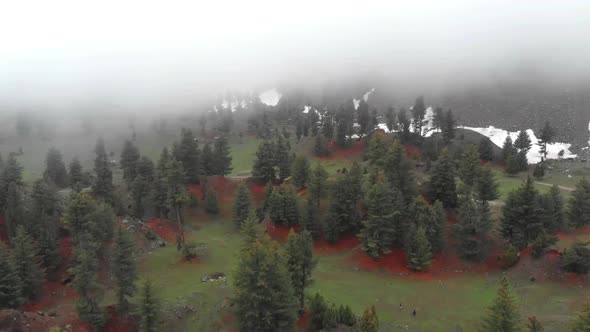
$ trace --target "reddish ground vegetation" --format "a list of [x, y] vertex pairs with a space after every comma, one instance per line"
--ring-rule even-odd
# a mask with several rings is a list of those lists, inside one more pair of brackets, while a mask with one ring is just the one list
[[331, 254], [338, 253], [349, 250], [355, 248], [359, 245], [360, 241], [356, 236], [352, 235], [340, 238], [336, 243], [331, 243], [324, 240], [320, 240], [314, 241], [314, 249], [315, 253], [320, 254]]
[[43, 286], [41, 293], [37, 301], [29, 303], [23, 307], [23, 311], [36, 311], [45, 310], [61, 302], [65, 299], [74, 299], [78, 298], [77, 292], [71, 288], [63, 284], [60, 279], [60, 281], [46, 281]]
[[297, 323], [297, 329], [300, 331], [308, 331], [309, 329], [311, 318], [311, 314], [307, 309], [303, 314], [303, 315], [298, 318]]
[[166, 241], [171, 242], [175, 242], [176, 240], [177, 230], [176, 226], [172, 221], [160, 219], [161, 218], [157, 218], [147, 222], [147, 227], [159, 236]]
[[298, 232], [298, 225], [292, 226], [294, 227], [277, 226], [270, 222], [269, 222], [265, 224], [267, 234], [273, 239], [280, 242], [284, 242], [287, 240], [289, 232], [290, 232], [292, 228], [295, 232]]
[[407, 144], [405, 144], [404, 147], [405, 153], [407, 158], [412, 159], [420, 159], [421, 155], [421, 152], [419, 148], [413, 145]]
[[256, 181], [250, 180], [249, 182], [248, 180], [248, 185], [250, 192], [252, 200], [257, 203], [261, 203], [264, 199], [265, 185], [263, 184], [257, 183]]
[[7, 226], [2, 216], [0, 216], [0, 241], [7, 243], [8, 243], [8, 233]]
[[393, 249], [391, 253], [385, 255], [379, 259], [374, 259], [368, 256], [360, 249], [355, 249], [349, 257], [353, 264], [360, 269], [370, 271], [381, 271], [396, 274], [408, 275], [414, 279], [429, 280], [435, 278], [448, 278], [463, 272], [476, 272], [478, 273], [501, 270], [497, 258], [495, 254], [489, 255], [482, 263], [471, 263], [464, 261], [454, 253], [448, 252], [438, 253], [433, 256], [431, 264], [426, 271], [421, 272], [417, 271], [411, 271], [407, 266], [407, 261], [405, 252], [400, 249]]
[[115, 307], [111, 305], [106, 308], [107, 316], [107, 321], [104, 327], [103, 331], [108, 332], [123, 332], [136, 331], [138, 328], [136, 320], [132, 317], [128, 316], [120, 316]]
[[178, 264], [199, 264], [201, 263], [201, 259], [199, 257], [195, 257], [188, 260], [187, 260], [183, 258], [179, 259]]
[[577, 229], [570, 233], [560, 232], [559, 231], [558, 236], [560, 239], [569, 240], [575, 240], [577, 237], [586, 235], [590, 234], [590, 226], [585, 226], [585, 227]]
[[228, 178], [220, 176], [212, 176], [207, 178], [206, 183], [197, 184], [191, 184], [187, 185], [187, 190], [195, 197], [199, 200], [204, 200], [205, 191], [208, 189], [212, 189], [216, 193], [218, 202], [222, 204], [232, 201], [233, 195], [235, 190], [237, 186], [236, 182], [233, 181]]
[[364, 141], [356, 141], [351, 147], [347, 148], [340, 148], [333, 142], [325, 144], [325, 147], [331, 151], [330, 156], [320, 157], [320, 159], [326, 160], [343, 159], [347, 159], [355, 157], [360, 155], [364, 149], [365, 145]]
[[[62, 238], [60, 241], [60, 247], [59, 251], [61, 256], [64, 261], [67, 260], [67, 262], [69, 262], [71, 258], [72, 254], [72, 238], [70, 237], [65, 237], [67, 238]], [[64, 263], [66, 262], [61, 262]]]

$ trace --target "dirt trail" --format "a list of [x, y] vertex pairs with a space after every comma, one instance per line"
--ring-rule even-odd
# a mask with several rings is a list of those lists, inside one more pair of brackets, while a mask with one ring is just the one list
[[[558, 184], [558, 188], [561, 190], [567, 191], [571, 192], [575, 190], [575, 188], [559, 185]], [[552, 187], [553, 185], [553, 184], [542, 182], [540, 182], [536, 181], [535, 184], [537, 184], [545, 186]]]

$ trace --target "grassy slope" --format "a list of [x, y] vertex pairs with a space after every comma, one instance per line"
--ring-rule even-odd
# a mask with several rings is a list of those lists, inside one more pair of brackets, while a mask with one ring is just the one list
[[[447, 280], [418, 280], [377, 272], [355, 271], [344, 253], [321, 256], [314, 274], [315, 282], [309, 292], [319, 291], [328, 299], [337, 303], [348, 304], [358, 313], [368, 304], [376, 304], [384, 332], [400, 330], [392, 325], [408, 325], [410, 331], [455, 331], [458, 324], [466, 331], [475, 330], [485, 308], [494, 296], [498, 274], [478, 275], [467, 274]], [[166, 306], [176, 302], [180, 296], [198, 309], [187, 321], [180, 321], [180, 330], [197, 331], [220, 330], [211, 324], [220, 319], [219, 309], [231, 295], [231, 276], [236, 266], [241, 236], [234, 231], [229, 212], [229, 206], [225, 206], [222, 215], [214, 218], [205, 217], [203, 213], [197, 213], [187, 220], [191, 240], [208, 243], [210, 255], [198, 264], [179, 263], [179, 255], [174, 246], [158, 249], [146, 257], [140, 264], [141, 279], [149, 278], [154, 282]], [[517, 272], [510, 272], [510, 280], [515, 283], [523, 317], [534, 314], [538, 316], [549, 331], [560, 329], [573, 317], [584, 295], [575, 285], [565, 285], [552, 282], [528, 282], [528, 275]], [[26, 178], [31, 179], [41, 175], [44, 156], [48, 148], [54, 145], [67, 152], [64, 159], [68, 160], [74, 155], [79, 155], [86, 167], [90, 167], [95, 137], [85, 140], [68, 140], [33, 145], [21, 141], [26, 154], [20, 158], [26, 170]], [[231, 141], [234, 170], [232, 175], [247, 175], [252, 166], [258, 140], [251, 137], [244, 137], [242, 142], [235, 140]], [[174, 137], [148, 140], [138, 137], [141, 151], [152, 158], [156, 159], [161, 148], [172, 141]], [[497, 175], [501, 185], [500, 189], [503, 199], [509, 191], [518, 187], [526, 175], [522, 174], [513, 178], [504, 176], [498, 169]], [[590, 174], [588, 170], [573, 172], [574, 178], [558, 175], [549, 175], [542, 181], [571, 186], [583, 175]], [[322, 162], [331, 174], [341, 167], [349, 167], [353, 160], [325, 160], [314, 158], [315, 161]], [[201, 283], [201, 277], [212, 272], [223, 272], [229, 275], [229, 285], [219, 282]], [[308, 154], [314, 143], [310, 140], [297, 144], [292, 140], [295, 152]], [[561, 240], [558, 246], [563, 248], [575, 240], [590, 240], [590, 234]], [[4, 156], [12, 149], [4, 143], [0, 148]], [[104, 303], [113, 302], [112, 294], [107, 293]], [[418, 311], [418, 317], [412, 318], [410, 313], [415, 307]], [[549, 187], [538, 185], [539, 191], [547, 191]], [[400, 312], [398, 308], [400, 302], [404, 304], [404, 310]], [[119, 150], [113, 149], [117, 156]]]

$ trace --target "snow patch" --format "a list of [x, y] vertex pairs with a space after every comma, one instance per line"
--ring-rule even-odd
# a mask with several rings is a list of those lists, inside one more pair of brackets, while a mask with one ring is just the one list
[[276, 106], [283, 95], [275, 88], [273, 88], [261, 93], [259, 96], [260, 101], [265, 104], [269, 106]]
[[370, 95], [372, 93], [375, 91], [375, 88], [373, 88], [369, 91], [367, 92], [363, 95], [363, 99], [366, 103], [367, 102]]
[[[375, 90], [375, 88], [373, 88], [364, 94], [363, 93], [362, 99], [366, 102], [368, 101], [369, 97]], [[357, 110], [360, 104], [360, 98], [355, 98], [353, 99], [354, 109]]]
[[306, 106], [308, 105], [304, 106], [304, 109], [302, 113], [306, 113], [305, 114], [309, 113], [310, 109], [311, 111], [311, 106]]
[[[465, 126], [461, 128], [474, 131], [488, 137], [493, 143], [499, 147], [502, 147], [506, 137], [510, 136], [513, 142], [515, 141], [518, 135], [518, 132], [512, 132], [491, 126], [486, 128], [476, 127], [469, 127]], [[559, 151], [563, 150], [564, 152], [563, 158], [573, 158], [577, 156], [570, 151], [571, 145], [570, 143], [555, 142], [557, 143], [547, 144], [547, 159], [559, 159]], [[542, 156], [539, 152], [539, 146], [537, 145], [539, 141], [532, 129], [527, 129], [526, 131], [530, 138], [532, 145], [531, 149], [527, 154], [527, 158], [530, 164], [534, 164], [540, 162]]]

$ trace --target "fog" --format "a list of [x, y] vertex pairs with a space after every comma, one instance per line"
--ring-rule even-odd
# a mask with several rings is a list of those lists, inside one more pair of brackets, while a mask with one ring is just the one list
[[590, 7], [585, 0], [571, 1], [317, 1], [92, 1], [12, 1], [4, 3], [0, 16], [0, 113], [26, 108], [46, 112], [80, 112], [94, 109], [141, 112], [159, 112], [197, 108], [227, 91], [260, 91], [274, 87], [335, 88], [356, 82], [387, 82], [392, 89], [412, 94], [456, 90], [497, 81], [544, 82], [565, 87], [587, 81], [590, 73], [586, 62], [590, 55]]

